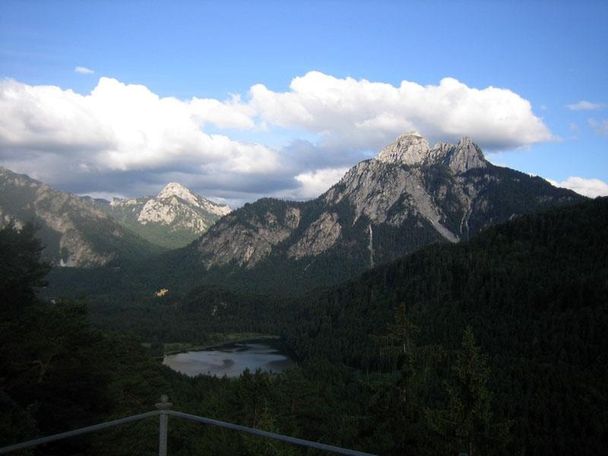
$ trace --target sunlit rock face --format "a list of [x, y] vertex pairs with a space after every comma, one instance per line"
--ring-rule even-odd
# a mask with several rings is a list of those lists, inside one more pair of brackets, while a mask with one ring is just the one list
[[401, 163], [409, 165], [423, 164], [428, 157], [430, 148], [427, 140], [417, 133], [408, 133], [398, 137], [395, 142], [387, 146], [380, 151], [377, 156], [377, 160], [387, 163]]
[[439, 143], [430, 149], [427, 140], [417, 133], [408, 133], [397, 138], [395, 142], [387, 146], [379, 152], [376, 159], [384, 163], [403, 164], [411, 166], [430, 166], [440, 164], [448, 166], [455, 173], [462, 173], [474, 168], [484, 168], [488, 165], [480, 148], [467, 137], [462, 137], [457, 144]]
[[[301, 212], [299, 207], [291, 207], [288, 203], [276, 200], [265, 199], [253, 204], [248, 204], [243, 208], [220, 219], [198, 242], [198, 249], [207, 267], [217, 266], [234, 265], [247, 268], [251, 268], [271, 254], [276, 246], [289, 238], [298, 227], [301, 219]], [[254, 213], [248, 210], [256, 205]]]
[[134, 199], [121, 199], [115, 198], [105, 209], [109, 213], [144, 238], [163, 247], [172, 248], [183, 247], [197, 238], [209, 229], [217, 220], [231, 211], [228, 206], [214, 202], [195, 193], [179, 183], [168, 183], [155, 197], [146, 197]]

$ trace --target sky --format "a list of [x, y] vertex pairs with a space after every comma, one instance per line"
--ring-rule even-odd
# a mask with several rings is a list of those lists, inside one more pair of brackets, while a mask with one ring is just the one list
[[536, 175], [589, 196], [608, 195], [608, 2], [604, 1], [320, 1], [66, 1], [0, 1], [0, 165], [51, 184], [61, 190], [107, 198], [156, 194], [167, 182], [178, 182], [203, 195], [235, 207], [264, 196], [303, 200], [318, 196], [360, 160], [371, 158], [403, 132], [418, 131], [432, 143], [468, 136], [481, 146], [490, 162]]

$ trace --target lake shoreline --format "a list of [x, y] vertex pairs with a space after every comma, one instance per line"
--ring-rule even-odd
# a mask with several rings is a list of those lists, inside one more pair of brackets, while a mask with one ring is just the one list
[[[159, 358], [169, 355], [173, 355], [181, 353], [186, 353], [192, 351], [198, 351], [209, 350], [233, 343], [239, 343], [261, 341], [280, 340], [280, 336], [276, 335], [262, 334], [251, 333], [249, 334], [245, 334], [241, 336], [233, 338], [228, 337], [224, 339], [221, 339], [212, 343], [208, 343], [203, 345], [190, 345], [184, 342], [183, 347], [167, 350], [163, 350], [163, 355], [159, 356]], [[172, 345], [171, 343], [166, 345]]]

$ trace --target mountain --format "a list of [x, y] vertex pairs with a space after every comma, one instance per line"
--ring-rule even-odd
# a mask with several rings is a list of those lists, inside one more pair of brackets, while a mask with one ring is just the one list
[[433, 243], [455, 243], [469, 238], [487, 228], [525, 214], [584, 201], [586, 198], [566, 189], [554, 187], [544, 179], [492, 164], [485, 159], [480, 148], [466, 137], [455, 144], [440, 143], [431, 148], [426, 140], [417, 134], [405, 134], [380, 151], [376, 158], [360, 162], [348, 171], [340, 181], [315, 200], [297, 202], [266, 198], [247, 204], [221, 218], [197, 240], [183, 248], [164, 253], [153, 261], [139, 263], [121, 271], [100, 271], [94, 276], [72, 271], [51, 274], [54, 296], [69, 293], [105, 294], [108, 288], [98, 284], [113, 283], [113, 293], [120, 293], [122, 299], [138, 290], [144, 297], [161, 288], [167, 288], [172, 293], [183, 293], [196, 286], [221, 286], [238, 292], [291, 295], [304, 293], [315, 287], [328, 286], [350, 279], [375, 266], [387, 263]]
[[82, 198], [75, 195], [55, 190], [47, 185], [23, 175], [17, 174], [0, 166], [0, 226], [12, 222], [19, 226], [31, 221], [39, 228], [38, 235], [45, 246], [43, 257], [54, 265], [59, 266], [86, 268], [113, 265], [123, 260], [131, 260], [146, 257], [161, 250], [132, 233], [94, 205], [89, 198]]
[[185, 246], [197, 238], [220, 218], [230, 212], [230, 207], [213, 202], [196, 194], [187, 188], [177, 183], [169, 183], [154, 197], [146, 197], [134, 199], [125, 199], [115, 198], [109, 203], [105, 201], [96, 200], [96, 204], [103, 210], [129, 229], [148, 241], [162, 247], [172, 249]]
[[[181, 256], [191, 258], [204, 272], [199, 275], [199, 281], [233, 283], [237, 280], [256, 291], [277, 290], [302, 291], [313, 285], [329, 285], [352, 277], [371, 267], [388, 262], [433, 243], [463, 241], [486, 228], [524, 214], [539, 211], [553, 206], [572, 204], [586, 199], [569, 190], [554, 187], [543, 179], [491, 164], [485, 159], [481, 149], [467, 137], [454, 144], [440, 143], [431, 148], [426, 139], [415, 133], [402, 135], [381, 151], [376, 158], [361, 162], [349, 170], [340, 181], [317, 199], [306, 202], [292, 202], [265, 198], [240, 208], [220, 220]], [[179, 259], [170, 255], [174, 267]]]

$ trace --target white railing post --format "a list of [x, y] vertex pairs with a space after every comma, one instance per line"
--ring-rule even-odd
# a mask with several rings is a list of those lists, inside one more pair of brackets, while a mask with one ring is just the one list
[[168, 402], [168, 395], [161, 395], [160, 402], [156, 404], [156, 408], [161, 411], [160, 415], [159, 438], [159, 456], [167, 456], [167, 446], [168, 424], [168, 414], [164, 412], [168, 410], [172, 407], [172, 403]]

